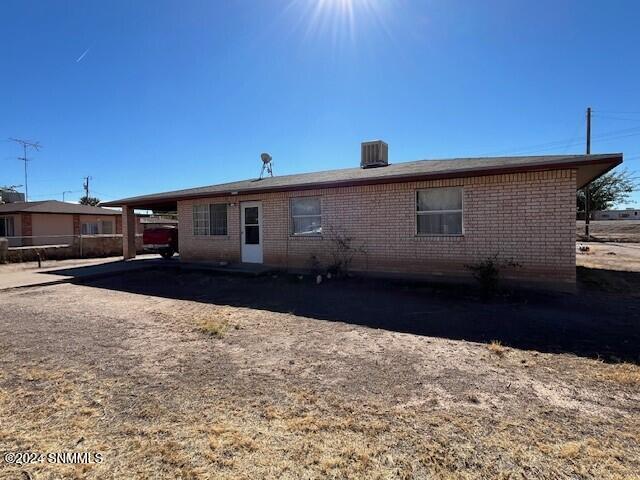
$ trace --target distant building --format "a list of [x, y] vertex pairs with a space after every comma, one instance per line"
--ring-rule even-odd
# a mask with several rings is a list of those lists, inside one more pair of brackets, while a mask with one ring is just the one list
[[24, 193], [18, 192], [13, 189], [0, 187], [0, 204], [12, 203], [19, 202], [25, 202], [25, 197]]
[[629, 208], [630, 209], [617, 210], [594, 211], [593, 215], [593, 220], [640, 220], [640, 210], [634, 209]]
[[9, 237], [9, 246], [47, 245], [59, 243], [69, 243], [75, 235], [107, 235], [120, 234], [122, 230], [120, 221], [121, 211], [106, 208], [62, 202], [54, 200], [8, 203], [0, 205], [0, 237]]

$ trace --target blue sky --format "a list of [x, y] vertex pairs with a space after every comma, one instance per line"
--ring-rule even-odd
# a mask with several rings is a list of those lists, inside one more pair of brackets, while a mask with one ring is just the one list
[[273, 154], [275, 175], [358, 166], [360, 141], [380, 138], [389, 142], [391, 162], [430, 158], [516, 154], [583, 153], [585, 107], [593, 106], [593, 152], [623, 151], [628, 169], [640, 172], [640, 3], [635, 1], [561, 1], [473, 0], [408, 1], [402, 0], [108, 1], [57, 2], [6, 0], [0, 3], [0, 184], [24, 184], [18, 146], [3, 139], [10, 137], [36, 139], [45, 146], [28, 166], [30, 199], [61, 198], [64, 190], [75, 190], [66, 199], [80, 197], [83, 176], [92, 175], [92, 191], [103, 200], [255, 177], [259, 172], [261, 151]]

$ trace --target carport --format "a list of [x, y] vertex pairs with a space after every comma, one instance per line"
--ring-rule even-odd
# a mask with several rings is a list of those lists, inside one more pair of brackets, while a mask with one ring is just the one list
[[117, 207], [121, 207], [122, 211], [123, 256], [125, 260], [135, 258], [136, 256], [136, 246], [135, 242], [136, 234], [136, 221], [135, 210], [172, 211], [177, 211], [177, 202], [159, 198], [154, 200], [150, 198], [143, 201], [135, 201], [129, 202], [122, 200], [102, 203], [101, 206]]

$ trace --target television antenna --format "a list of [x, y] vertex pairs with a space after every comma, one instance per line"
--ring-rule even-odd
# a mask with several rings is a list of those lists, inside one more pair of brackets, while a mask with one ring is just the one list
[[273, 177], [272, 164], [272, 156], [267, 153], [262, 153], [261, 155], [261, 159], [263, 163], [262, 168], [259, 179], [262, 179], [266, 170], [270, 177]]
[[21, 139], [13, 138], [9, 138], [9, 142], [10, 141], [17, 143], [23, 147], [23, 157], [17, 157], [19, 160], [24, 162], [24, 169], [25, 185], [24, 183], [25, 191], [25, 202], [28, 202], [28, 186], [27, 163], [32, 160], [27, 157], [27, 149], [30, 148], [38, 152], [42, 146], [37, 141], [33, 142]]

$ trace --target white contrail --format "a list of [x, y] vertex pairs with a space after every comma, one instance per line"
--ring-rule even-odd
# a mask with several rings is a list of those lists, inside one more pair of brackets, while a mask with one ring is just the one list
[[86, 55], [89, 52], [90, 48], [87, 48], [78, 58], [76, 61], [76, 63], [79, 63]]

